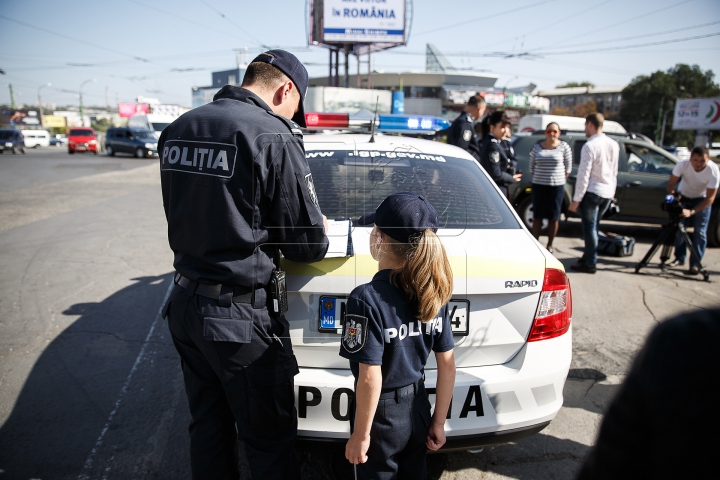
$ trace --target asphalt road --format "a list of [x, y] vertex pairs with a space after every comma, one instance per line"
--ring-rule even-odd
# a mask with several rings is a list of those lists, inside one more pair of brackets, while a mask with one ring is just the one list
[[[156, 160], [81, 154], [70, 156], [62, 149], [44, 149], [21, 155], [0, 155], [0, 479], [130, 478], [177, 479], [189, 478], [187, 425], [189, 420], [179, 361], [159, 311], [171, 283], [172, 255], [168, 248]], [[464, 452], [429, 456], [428, 464], [433, 479], [571, 479], [593, 442], [603, 412], [649, 330], [665, 317], [694, 307], [706, 308], [720, 303], [718, 283], [706, 283], [677, 271], [665, 275], [651, 268], [637, 276], [632, 271], [660, 230], [656, 227], [610, 223], [606, 229], [635, 237], [638, 241], [633, 258], [603, 258], [597, 275], [571, 273], [574, 299], [574, 359], [564, 393], [565, 405], [550, 426], [533, 437], [476, 453]], [[578, 221], [564, 222], [555, 253], [567, 266], [582, 254]], [[304, 478], [331, 478], [329, 454], [302, 455]], [[720, 276], [720, 249], [708, 249], [705, 259], [715, 282]]]

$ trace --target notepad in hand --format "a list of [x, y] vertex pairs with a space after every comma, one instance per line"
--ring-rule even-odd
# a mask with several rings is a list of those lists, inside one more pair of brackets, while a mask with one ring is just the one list
[[327, 235], [329, 239], [329, 248], [324, 258], [338, 258], [352, 256], [354, 253], [352, 244], [351, 227], [351, 220], [328, 220], [328, 230]]

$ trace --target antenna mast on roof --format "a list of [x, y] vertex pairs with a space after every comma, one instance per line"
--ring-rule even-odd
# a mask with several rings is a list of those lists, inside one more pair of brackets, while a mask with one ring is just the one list
[[369, 142], [370, 143], [375, 143], [374, 134], [375, 134], [374, 129], [375, 131], [375, 121], [378, 114], [378, 112], [379, 94], [376, 98], [376, 106], [372, 120], [371, 125], [371, 136]]

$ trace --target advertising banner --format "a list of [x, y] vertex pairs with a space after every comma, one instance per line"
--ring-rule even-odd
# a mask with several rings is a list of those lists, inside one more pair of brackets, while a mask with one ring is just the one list
[[37, 109], [9, 109], [1, 111], [1, 122], [4, 127], [32, 128], [36, 129], [41, 126], [39, 113]]
[[323, 41], [328, 42], [357, 42], [362, 43], [385, 42], [405, 43], [405, 0], [323, 0]]
[[720, 129], [720, 98], [711, 98], [709, 99], [678, 99], [676, 103], [673, 124], [673, 129], [678, 130], [716, 130]]
[[47, 115], [43, 115], [43, 126], [46, 128], [66, 128], [67, 124], [67, 119], [63, 116]]
[[147, 104], [133, 103], [118, 103], [118, 112], [120, 117], [124, 118], [128, 118], [134, 115], [147, 114], [149, 110]]

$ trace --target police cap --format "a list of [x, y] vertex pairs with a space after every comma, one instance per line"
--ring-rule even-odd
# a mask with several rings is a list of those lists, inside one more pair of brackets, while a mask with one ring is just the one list
[[308, 86], [308, 74], [306, 69], [302, 63], [291, 53], [280, 49], [273, 49], [258, 55], [252, 62], [261, 62], [270, 64], [282, 71], [286, 75], [291, 79], [297, 88], [301, 98], [298, 112], [293, 116], [292, 120], [301, 126], [306, 128], [304, 109], [304, 101]]
[[409, 192], [403, 192], [388, 196], [377, 208], [375, 212], [365, 214], [358, 221], [358, 225], [365, 226], [375, 224], [383, 233], [400, 242], [409, 243], [412, 236], [423, 232], [427, 229], [437, 232], [439, 224], [437, 213], [433, 206], [423, 197]]

